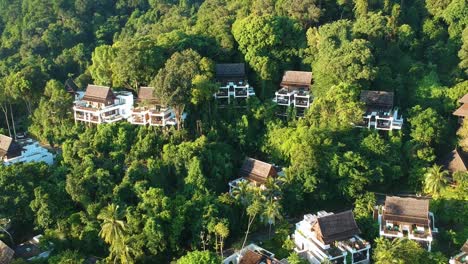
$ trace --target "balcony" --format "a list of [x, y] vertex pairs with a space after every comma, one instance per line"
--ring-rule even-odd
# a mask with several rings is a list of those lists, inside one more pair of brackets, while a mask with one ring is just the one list
[[238, 88], [236, 89], [235, 90], [235, 97], [246, 97], [248, 96], [247, 89], [243, 88], [242, 89]]
[[289, 99], [289, 97], [285, 96], [277, 96], [276, 101], [277, 104], [279, 105], [290, 106], [291, 102]]
[[219, 91], [214, 95], [217, 97], [223, 98], [224, 97], [229, 97], [229, 90], [227, 89], [222, 88], [224, 89], [219, 89]]
[[309, 105], [309, 99], [307, 98], [297, 98], [297, 97], [296, 95], [295, 102], [295, 106], [300, 107], [309, 107], [310, 103]]

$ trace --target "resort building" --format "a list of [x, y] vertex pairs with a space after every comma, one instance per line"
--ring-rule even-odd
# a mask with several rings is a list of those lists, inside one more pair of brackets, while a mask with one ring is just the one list
[[[293, 237], [296, 248], [295, 251], [303, 258], [312, 264], [328, 263], [339, 264], [346, 264], [348, 259], [350, 259], [350, 263], [369, 263], [369, 257], [370, 243], [358, 236], [361, 232], [356, 223], [352, 211], [347, 211], [335, 214], [324, 211], [320, 211], [313, 215], [309, 214], [305, 215], [303, 220], [296, 224], [296, 229]], [[352, 254], [348, 258], [348, 254]]]
[[31, 162], [44, 162], [50, 165], [54, 162], [54, 155], [45, 148], [40, 146], [38, 142], [33, 140], [34, 139], [27, 138], [15, 140], [13, 138], [0, 134], [0, 159], [1, 163], [6, 166], [16, 163]]
[[244, 100], [252, 96], [256, 96], [253, 88], [249, 86], [246, 74], [245, 67], [245, 63], [226, 63], [224, 64], [217, 64], [215, 69], [216, 73], [216, 80], [219, 84], [219, 90], [213, 95], [218, 101], [220, 105], [225, 105], [231, 102], [231, 99], [238, 100], [239, 102]]
[[385, 91], [375, 91], [363, 90], [360, 95], [360, 99], [365, 105], [365, 111], [362, 123], [355, 125], [358, 127], [381, 130], [398, 130], [402, 128], [403, 123], [403, 119], [398, 113], [398, 109], [393, 107], [394, 101], [394, 93]]
[[449, 263], [452, 264], [468, 264], [468, 240], [467, 240], [460, 250], [460, 253], [450, 259]]
[[[51, 252], [51, 250], [45, 249], [45, 250], [41, 247], [40, 243], [43, 236], [41, 235], [37, 235], [31, 239], [19, 245], [15, 248], [15, 257], [30, 261], [40, 259], [48, 258]], [[52, 243], [49, 242], [49, 247], [51, 248], [53, 247]]]
[[435, 225], [434, 214], [429, 211], [429, 200], [416, 198], [391, 196], [387, 196], [383, 208], [378, 209], [378, 222], [380, 227], [379, 231], [380, 235], [389, 238], [407, 238], [418, 242], [429, 251], [431, 250], [431, 244], [433, 240], [433, 233], [439, 232]]
[[242, 249], [241, 251], [235, 253], [228, 257], [223, 260], [222, 264], [285, 264], [289, 263], [285, 260], [277, 260], [274, 254], [254, 244], [250, 244]]
[[65, 89], [65, 91], [71, 95], [74, 99], [75, 101], [79, 100], [84, 96], [84, 92], [83, 91], [79, 91], [79, 89], [75, 82], [70, 78], [66, 80], [64, 85]]
[[12, 262], [14, 254], [14, 251], [7, 245], [2, 241], [0, 239], [0, 263], [3, 264], [9, 264]]
[[137, 106], [131, 109], [131, 116], [128, 121], [133, 124], [138, 125], [163, 126], [172, 126], [177, 124], [174, 111], [170, 108], [162, 106], [158, 101], [153, 94], [154, 88], [152, 87], [140, 87], [138, 93]]
[[288, 107], [295, 107], [297, 112], [297, 116], [302, 116], [307, 108], [308, 108], [312, 102], [313, 98], [310, 92], [310, 88], [312, 81], [312, 72], [298, 71], [286, 71], [283, 76], [280, 86], [281, 88], [275, 94], [274, 102], [281, 107], [280, 115], [284, 115]]
[[465, 94], [458, 102], [462, 104], [458, 109], [453, 112], [453, 115], [458, 116], [458, 120], [459, 124], [462, 124], [463, 121], [466, 116], [468, 116], [468, 94]]
[[129, 118], [133, 107], [134, 99], [131, 92], [113, 92], [109, 87], [93, 85], [89, 84], [83, 97], [75, 100], [73, 109], [75, 122], [80, 121], [88, 123], [100, 124], [105, 123], [112, 123]]
[[242, 166], [239, 172], [239, 178], [229, 182], [229, 192], [232, 196], [233, 190], [237, 189], [239, 185], [243, 182], [247, 182], [262, 189], [266, 189], [265, 184], [269, 178], [276, 178], [284, 173], [273, 165], [268, 163], [251, 158], [247, 157], [244, 161]]

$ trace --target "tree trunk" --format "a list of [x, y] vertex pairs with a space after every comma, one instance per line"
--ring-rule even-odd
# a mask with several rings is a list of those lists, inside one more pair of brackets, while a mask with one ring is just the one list
[[7, 125], [9, 136], [12, 137], [11, 130], [9, 122], [9, 119], [7, 114], [8, 112], [8, 110], [5, 105], [2, 105], [0, 106], [3, 112], [4, 112], [5, 120]]
[[13, 114], [11, 103], [9, 103], [10, 110], [10, 114], [11, 118], [13, 131], [14, 138], [16, 141], [16, 131], [14, 119]]
[[249, 219], [248, 227], [247, 228], [245, 237], [241, 248], [244, 248], [250, 229], [251, 225], [252, 224], [254, 220], [256, 215], [254, 215], [250, 218], [252, 219]]
[[220, 245], [221, 259], [224, 259], [223, 253], [224, 239], [222, 238], [220, 238]]
[[269, 223], [269, 240], [271, 240], [271, 229], [272, 225], [273, 224]]

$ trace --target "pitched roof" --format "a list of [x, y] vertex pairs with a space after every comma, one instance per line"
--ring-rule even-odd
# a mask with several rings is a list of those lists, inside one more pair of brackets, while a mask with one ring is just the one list
[[226, 63], [222, 64], [216, 64], [215, 69], [216, 75], [218, 78], [229, 77], [244, 77], [245, 75], [245, 64], [243, 63]]
[[462, 105], [457, 109], [453, 112], [453, 115], [457, 116], [464, 117], [468, 116], [468, 104], [464, 104]]
[[115, 96], [110, 87], [105, 86], [89, 85], [88, 84], [85, 94], [83, 98], [83, 100], [87, 101], [103, 103], [107, 102], [107, 100], [111, 100], [115, 99]]
[[429, 212], [429, 200], [407, 197], [387, 196], [385, 202], [385, 208], [383, 216], [385, 220], [397, 221], [416, 224], [427, 225], [429, 220], [428, 216]]
[[464, 104], [468, 103], [468, 94], [465, 94], [463, 97], [458, 100], [459, 103], [463, 103]]
[[238, 263], [239, 264], [281, 264], [281, 262], [274, 258], [265, 255], [255, 251], [249, 250], [244, 254], [242, 255]]
[[266, 182], [269, 177], [277, 177], [277, 172], [274, 166], [271, 164], [247, 157], [244, 161], [239, 173], [240, 177], [243, 177], [249, 180], [262, 184]]
[[3, 264], [7, 264], [11, 263], [12, 259], [13, 259], [14, 251], [3, 242], [0, 239], [0, 263]]
[[442, 163], [445, 168], [452, 173], [454, 173], [460, 171], [467, 171], [468, 167], [467, 165], [468, 163], [468, 155], [461, 150], [456, 149], [452, 151], [444, 158], [444, 159]]
[[79, 89], [78, 87], [73, 80], [73, 79], [70, 78], [66, 80], [64, 85], [67, 92], [73, 94], [75, 94], [78, 89]]
[[0, 134], [0, 158], [4, 157], [5, 156], [9, 156], [10, 158], [15, 156], [19, 156], [21, 151], [21, 148], [12, 138], [2, 134]]
[[310, 86], [312, 81], [312, 72], [300, 71], [285, 71], [280, 85], [283, 86], [304, 87], [308, 89], [309, 89]]
[[360, 100], [369, 106], [379, 106], [390, 107], [390, 109], [393, 105], [394, 97], [394, 93], [392, 92], [382, 91], [378, 91], [362, 90], [360, 96]]
[[468, 238], [462, 247], [461, 250], [461, 251], [468, 254]]
[[319, 234], [317, 238], [326, 244], [332, 243], [334, 241], [338, 241], [346, 239], [356, 235], [360, 234], [361, 232], [357, 225], [351, 210], [350, 210], [339, 213], [323, 216], [318, 218], [314, 228]]

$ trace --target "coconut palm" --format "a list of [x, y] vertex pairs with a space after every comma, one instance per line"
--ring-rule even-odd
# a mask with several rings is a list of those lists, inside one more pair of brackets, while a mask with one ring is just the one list
[[269, 240], [271, 237], [271, 229], [272, 225], [274, 225], [276, 221], [276, 219], [281, 219], [282, 216], [280, 212], [281, 211], [281, 207], [280, 203], [272, 198], [270, 198], [266, 203], [264, 206], [264, 209], [262, 213], [262, 217], [265, 223], [269, 225]]
[[126, 225], [122, 218], [121, 212], [118, 205], [111, 204], [104, 208], [103, 208], [97, 217], [100, 221], [102, 219], [101, 230], [99, 233], [100, 237], [103, 238], [106, 243], [110, 244], [110, 254], [109, 258], [115, 262], [116, 264], [119, 259], [121, 263], [133, 263], [132, 259], [129, 252], [130, 250], [125, 242], [126, 238]]
[[430, 168], [427, 171], [425, 175], [424, 187], [424, 191], [429, 194], [433, 195], [435, 197], [439, 196], [440, 193], [443, 188], [447, 182], [448, 171], [444, 170], [442, 170], [442, 166], [440, 166], [435, 164]]
[[247, 210], [247, 215], [249, 216], [247, 228], [245, 235], [244, 242], [243, 240], [242, 248], [244, 248], [248, 237], [249, 231], [250, 233], [250, 228], [255, 219], [258, 214], [262, 212], [262, 209], [263, 205], [261, 199], [258, 197], [254, 197], [254, 198], [251, 204], [247, 207], [246, 212]]

